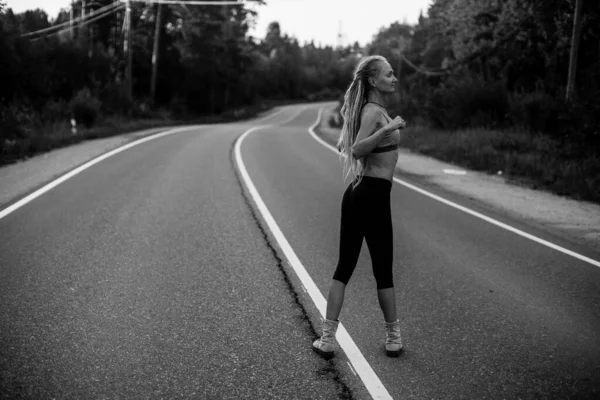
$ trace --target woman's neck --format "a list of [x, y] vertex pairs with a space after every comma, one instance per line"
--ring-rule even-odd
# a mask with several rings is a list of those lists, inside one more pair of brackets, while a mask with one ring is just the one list
[[373, 90], [368, 94], [367, 99], [368, 102], [379, 104], [381, 106], [385, 108], [387, 103], [386, 99], [380, 92]]

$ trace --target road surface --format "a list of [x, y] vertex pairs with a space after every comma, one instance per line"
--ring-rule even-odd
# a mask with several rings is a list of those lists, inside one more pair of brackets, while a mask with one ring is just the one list
[[[353, 366], [353, 358], [341, 350], [333, 361], [321, 360], [309, 346], [320, 330], [318, 311], [262, 215], [241, 171], [235, 148], [237, 142], [246, 172], [274, 220], [321, 294], [325, 296], [337, 258], [341, 196], [345, 188], [338, 158], [307, 131], [317, 118], [319, 105], [299, 105], [287, 107], [261, 120], [193, 128], [144, 142], [102, 160], [0, 219], [0, 384], [2, 398], [105, 398], [296, 399], [371, 398], [373, 394]], [[553, 398], [592, 398], [600, 395], [600, 268], [517, 235], [394, 182], [392, 193], [392, 213], [394, 228], [394, 274], [405, 352], [399, 359], [386, 358], [383, 348], [384, 331], [366, 244], [348, 289], [341, 322], [387, 393], [394, 399]], [[527, 224], [498, 215], [488, 216], [568, 248], [571, 244]], [[454, 196], [451, 201], [478, 210], [469, 200]], [[573, 249], [597, 260], [599, 255], [585, 249]]]

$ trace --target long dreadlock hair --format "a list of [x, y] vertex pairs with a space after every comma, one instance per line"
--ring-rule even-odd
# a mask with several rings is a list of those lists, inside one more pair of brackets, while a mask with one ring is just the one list
[[340, 112], [343, 118], [343, 125], [340, 137], [337, 144], [340, 154], [340, 160], [343, 165], [343, 175], [345, 180], [349, 177], [355, 182], [354, 187], [360, 183], [364, 172], [365, 164], [364, 159], [356, 160], [352, 154], [352, 148], [355, 142], [360, 126], [362, 109], [366, 103], [368, 98], [368, 94], [371, 89], [367, 79], [372, 76], [376, 76], [379, 70], [376, 62], [383, 61], [387, 61], [384, 57], [375, 55], [362, 58], [359, 62], [355, 69], [354, 78], [346, 92], [344, 98], [344, 102], [341, 108]]

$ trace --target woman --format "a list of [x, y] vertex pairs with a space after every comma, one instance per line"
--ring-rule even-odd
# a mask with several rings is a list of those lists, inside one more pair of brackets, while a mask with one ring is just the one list
[[333, 357], [335, 345], [335, 336], [339, 322], [338, 317], [342, 307], [346, 287], [357, 263], [363, 240], [365, 238], [372, 260], [372, 266], [377, 285], [379, 303], [383, 312], [387, 334], [385, 345], [387, 356], [397, 357], [402, 349], [399, 320], [397, 318], [392, 268], [393, 248], [390, 197], [393, 174], [398, 157], [399, 129], [405, 128], [405, 123], [399, 116], [392, 120], [388, 115], [385, 108], [386, 101], [395, 90], [397, 80], [389, 63], [382, 56], [370, 56], [361, 59], [355, 70], [354, 78], [345, 95], [341, 111], [344, 121], [338, 145], [344, 165], [344, 178], [351, 177], [352, 181], [347, 187], [342, 200], [339, 259], [328, 294], [326, 316], [323, 322], [323, 335], [313, 343], [313, 349], [327, 359]]

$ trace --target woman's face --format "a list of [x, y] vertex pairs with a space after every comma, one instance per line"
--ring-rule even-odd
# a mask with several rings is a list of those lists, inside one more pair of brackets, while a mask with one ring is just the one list
[[388, 62], [382, 61], [378, 61], [378, 68], [379, 70], [376, 76], [369, 79], [371, 83], [375, 88], [384, 93], [391, 93], [395, 92], [396, 87], [397, 79], [394, 75], [394, 71]]

